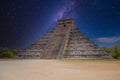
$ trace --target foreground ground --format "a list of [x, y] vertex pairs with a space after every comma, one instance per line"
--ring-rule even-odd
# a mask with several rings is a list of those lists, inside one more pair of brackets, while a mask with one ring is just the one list
[[50, 60], [11, 60], [7, 61], [2, 60], [1, 62], [0, 60], [0, 80], [120, 80], [120, 61], [101, 61], [70, 61]]

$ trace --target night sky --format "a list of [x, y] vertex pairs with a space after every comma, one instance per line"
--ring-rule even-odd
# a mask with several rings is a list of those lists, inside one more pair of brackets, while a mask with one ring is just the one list
[[72, 18], [74, 19], [79, 29], [92, 40], [97, 44], [100, 46], [104, 46], [108, 47], [113, 46], [117, 44], [120, 44], [120, 0], [0, 0], [0, 48], [20, 49], [23, 49], [28, 46], [32, 43], [39, 39], [40, 37], [44, 35], [51, 30], [56, 27], [57, 27], [57, 20], [61, 19], [65, 19]]

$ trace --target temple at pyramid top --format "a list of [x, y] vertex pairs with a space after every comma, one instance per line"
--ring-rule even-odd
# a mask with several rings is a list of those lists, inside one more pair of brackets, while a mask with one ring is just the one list
[[76, 25], [73, 19], [66, 19], [64, 20], [58, 20], [58, 26], [61, 27], [67, 27], [65, 26], [69, 27], [72, 26], [76, 27]]
[[100, 48], [91, 40], [78, 29], [76, 24], [74, 20], [72, 19], [67, 19], [63, 20], [58, 20], [58, 23], [57, 28], [49, 32], [38, 40], [36, 41], [32, 44], [23, 50], [20, 51], [18, 55], [19, 58], [32, 58], [49, 59], [60, 59], [64, 58], [81, 59], [112, 59], [112, 57], [107, 53], [101, 50], [101, 48]]

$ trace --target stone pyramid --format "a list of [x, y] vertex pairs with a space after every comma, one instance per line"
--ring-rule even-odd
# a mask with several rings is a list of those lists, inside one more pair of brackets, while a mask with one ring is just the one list
[[55, 29], [49, 32], [44, 36], [39, 39], [39, 40], [32, 44], [27, 48], [19, 52], [18, 57], [21, 58], [33, 58], [50, 59], [58, 59], [65, 58], [82, 59], [112, 59], [112, 57], [105, 52], [100, 49], [97, 45], [81, 32], [80, 32], [75, 23], [73, 19], [68, 19], [64, 20], [59, 20], [58, 23], [58, 27]]

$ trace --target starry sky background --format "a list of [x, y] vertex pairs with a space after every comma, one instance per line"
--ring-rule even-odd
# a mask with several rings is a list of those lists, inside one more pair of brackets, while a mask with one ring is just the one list
[[42, 36], [54, 28], [57, 27], [57, 20], [61, 19], [65, 19], [72, 18], [74, 19], [79, 29], [92, 40], [97, 44], [100, 46], [104, 46], [109, 47], [113, 46], [117, 44], [120, 44], [120, 0], [0, 0], [0, 48], [20, 49], [23, 49], [28, 46], [32, 43], [39, 39]]

